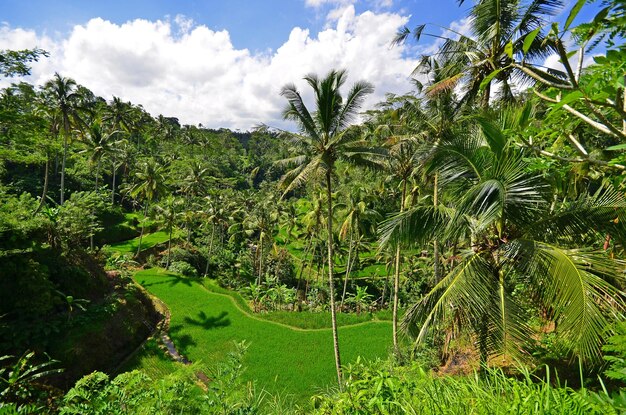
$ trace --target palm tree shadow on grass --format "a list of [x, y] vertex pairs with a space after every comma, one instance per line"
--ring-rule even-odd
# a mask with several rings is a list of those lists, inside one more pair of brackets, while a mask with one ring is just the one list
[[168, 331], [169, 335], [177, 350], [180, 354], [184, 356], [188, 356], [189, 347], [198, 345], [191, 335], [187, 334], [180, 334], [181, 330], [184, 329], [184, 325], [180, 324], [179, 325], [171, 326]]
[[175, 274], [168, 274], [170, 273], [164, 275], [164, 278], [160, 279], [160, 280], [148, 283], [143, 278], [137, 282], [144, 287], [148, 287], [158, 285], [167, 284], [171, 287], [181, 284], [191, 287], [198, 282], [190, 278]]
[[229, 318], [227, 318], [228, 312], [223, 311], [216, 316], [208, 316], [204, 311], [198, 312], [198, 317], [196, 318], [185, 317], [184, 320], [186, 324], [197, 326], [208, 330], [216, 328], [225, 327], [229, 326], [231, 322]]

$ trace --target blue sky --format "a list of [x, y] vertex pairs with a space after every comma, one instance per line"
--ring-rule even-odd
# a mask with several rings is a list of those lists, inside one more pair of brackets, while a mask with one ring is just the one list
[[[75, 25], [83, 24], [93, 17], [100, 17], [118, 24], [139, 18], [150, 20], [156, 20], [181, 14], [197, 22], [215, 30], [228, 30], [235, 47], [259, 51], [269, 48], [275, 49], [283, 43], [294, 26], [305, 27], [317, 32], [323, 29], [326, 23], [326, 14], [337, 5], [329, 2], [318, 7], [308, 6], [301, 0], [196, 0], [169, 1], [163, 0], [106, 0], [102, 1], [80, 0], [2, 0], [2, 12], [0, 19], [14, 27], [32, 28], [39, 32], [67, 34]], [[381, 2], [361, 0], [355, 3], [356, 12], [361, 13], [367, 10], [382, 10], [399, 12], [405, 15], [411, 15], [417, 20], [445, 25], [460, 18], [467, 6], [459, 7], [455, 0], [394, 0], [388, 8]]]
[[[411, 91], [410, 75], [419, 55], [434, 40], [425, 38], [417, 47], [412, 44], [391, 48], [390, 41], [403, 24], [412, 27], [420, 23], [433, 23], [463, 32], [469, 27], [464, 17], [472, 1], [459, 6], [455, 0], [203, 0], [175, 1], [121, 0], [0, 0], [0, 50], [40, 47], [50, 52], [50, 57], [35, 64], [29, 82], [41, 85], [56, 72], [71, 77], [107, 100], [115, 96], [144, 106], [152, 115], [177, 116], [184, 123], [246, 130], [260, 123], [286, 127], [279, 117], [285, 100], [278, 94], [285, 83], [294, 82], [308, 95], [301, 77], [312, 72], [323, 74], [332, 68], [346, 68], [349, 75], [348, 84], [360, 79], [369, 80], [376, 90], [365, 103], [370, 108], [383, 99], [386, 93], [402, 94]], [[598, 7], [585, 8], [580, 18], [588, 20]], [[430, 31], [436, 33], [442, 29], [431, 27]], [[0, 88], [9, 82], [0, 79]]]

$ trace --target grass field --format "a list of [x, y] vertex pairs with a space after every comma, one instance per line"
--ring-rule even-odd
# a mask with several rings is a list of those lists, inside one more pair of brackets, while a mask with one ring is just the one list
[[[171, 312], [170, 336], [181, 353], [193, 361], [202, 361], [209, 364], [223, 359], [228, 351], [233, 350], [233, 342], [246, 341], [249, 347], [244, 363], [247, 368], [245, 375], [246, 380], [256, 380], [258, 386], [274, 392], [291, 395], [299, 401], [303, 401], [321, 389], [333, 385], [336, 378], [334, 367], [331, 330], [327, 329], [307, 330], [265, 320], [250, 314], [231, 295], [209, 291], [199, 280], [192, 280], [157, 269], [139, 271], [135, 276], [136, 281], [167, 304]], [[340, 327], [339, 334], [343, 363], [346, 364], [356, 360], [357, 356], [368, 359], [386, 356], [391, 343], [391, 323], [372, 321], [355, 325]], [[168, 366], [154, 353], [136, 358], [135, 367], [147, 367], [148, 371], [158, 372]]]
[[[142, 250], [145, 250], [168, 241], [169, 235], [167, 231], [158, 231], [153, 233], [144, 235], [142, 239], [141, 246]], [[111, 251], [119, 252], [123, 254], [131, 253], [136, 253], [139, 245], [139, 237], [110, 245], [107, 249]], [[173, 234], [173, 239], [176, 239], [180, 235], [180, 231], [175, 230]]]

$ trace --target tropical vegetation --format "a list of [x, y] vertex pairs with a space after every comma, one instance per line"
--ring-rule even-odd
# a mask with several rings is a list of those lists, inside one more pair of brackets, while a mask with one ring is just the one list
[[[432, 32], [427, 24], [401, 30], [389, 43], [421, 42], [426, 35], [440, 36], [439, 51], [420, 58], [407, 95], [390, 95], [374, 109], [363, 112], [364, 101], [374, 88], [366, 79], [348, 84], [349, 73], [341, 69], [304, 76], [305, 91], [288, 82], [281, 90], [289, 131], [264, 124], [247, 133], [182, 124], [173, 116], [148, 114], [141, 105], [113, 97], [101, 97], [59, 73], [40, 87], [20, 81], [33, 61], [47, 58], [45, 50], [0, 51], [0, 73], [14, 82], [0, 93], [0, 413], [233, 413], [425, 413], [623, 413], [626, 409], [626, 366], [624, 250], [626, 239], [626, 85], [626, 7], [619, 1], [603, 0], [601, 11], [587, 23], [577, 17], [587, 2], [580, 0], [564, 11], [559, 0], [477, 0], [468, 6], [469, 33]], [[563, 70], [541, 67], [545, 57], [558, 54]]]

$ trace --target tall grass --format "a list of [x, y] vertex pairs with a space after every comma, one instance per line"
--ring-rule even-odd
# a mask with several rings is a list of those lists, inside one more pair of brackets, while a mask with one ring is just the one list
[[346, 369], [347, 386], [342, 394], [335, 391], [314, 398], [318, 414], [441, 414], [450, 415], [473, 414], [563, 414], [615, 414], [619, 413], [605, 400], [599, 399], [600, 395], [584, 390], [576, 391], [568, 387], [560, 387], [558, 381], [549, 378], [540, 380], [535, 377], [526, 369], [521, 369], [520, 377], [514, 378], [508, 376], [499, 369], [487, 369], [484, 374], [460, 377], [432, 375], [418, 367], [396, 367], [386, 362], [377, 362], [369, 365], [359, 362]]

